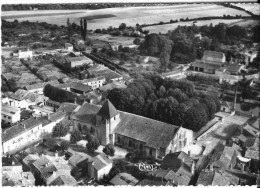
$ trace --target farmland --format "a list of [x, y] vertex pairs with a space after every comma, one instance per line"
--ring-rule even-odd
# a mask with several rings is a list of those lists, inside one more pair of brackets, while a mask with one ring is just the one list
[[[88, 23], [88, 29], [107, 28], [110, 26], [117, 27], [122, 23], [126, 23], [127, 25], [134, 26], [138, 23], [141, 24], [147, 24], [158, 23], [161, 21], [168, 21], [177, 19], [194, 18], [212, 16], [218, 16], [227, 15], [234, 16], [238, 15], [245, 16], [249, 16], [246, 12], [226, 7], [220, 5], [208, 4], [186, 4], [182, 5], [167, 6], [151, 7], [132, 7], [116, 8], [93, 10], [49, 10], [27, 11], [12, 11], [2, 12], [2, 17], [9, 16], [13, 18], [5, 19], [10, 21], [16, 19], [19, 21], [24, 21], [30, 19], [30, 21], [48, 22], [48, 23], [60, 25], [66, 25], [67, 18], [69, 17], [71, 21], [78, 23], [81, 17], [86, 17], [90, 16]], [[44, 14], [47, 16], [36, 16], [38, 15], [42, 15]], [[69, 13], [65, 16], [64, 15], [65, 13]], [[34, 14], [34, 17], [29, 16]], [[55, 13], [57, 15], [52, 15]], [[45, 14], [49, 14], [48, 16]]]
[[[235, 25], [246, 26], [251, 25], [255, 25], [260, 22], [256, 20], [237, 19], [233, 19], [229, 20], [225, 19], [215, 19], [213, 20], [202, 20], [196, 21], [195, 25], [200, 26], [206, 25], [210, 25], [212, 23], [213, 26], [218, 24], [220, 23], [224, 23], [228, 25]], [[174, 23], [170, 24], [158, 25], [146, 27], [144, 28], [150, 31], [150, 33], [159, 33], [159, 32], [163, 33], [163, 34], [168, 32], [168, 30], [173, 30], [177, 28], [179, 26], [189, 26], [193, 25], [194, 22], [192, 21], [188, 21], [184, 22]]]
[[232, 3], [233, 6], [234, 4], [234, 6], [242, 8], [256, 15], [259, 15], [260, 13], [260, 8], [259, 4], [253, 3]]

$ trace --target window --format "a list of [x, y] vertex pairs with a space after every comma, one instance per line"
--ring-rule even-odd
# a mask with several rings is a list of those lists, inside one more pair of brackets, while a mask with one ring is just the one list
[[132, 142], [133, 141], [129, 140], [129, 147], [132, 147]]
[[152, 154], [152, 148], [150, 148], [149, 153], [151, 156]]
[[118, 135], [118, 143], [122, 142], [121, 141], [120, 137]]
[[115, 115], [114, 120], [116, 120], [116, 116]]
[[143, 144], [140, 144], [140, 148], [139, 146], [140, 150], [143, 150]]
[[91, 133], [94, 134], [95, 132], [95, 130], [92, 126], [91, 128]]

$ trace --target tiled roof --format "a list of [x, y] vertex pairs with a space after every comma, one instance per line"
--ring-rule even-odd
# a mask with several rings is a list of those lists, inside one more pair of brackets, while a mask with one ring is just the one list
[[233, 165], [234, 166], [237, 154], [236, 153], [235, 149], [231, 147], [225, 146], [223, 153], [221, 155], [219, 160], [213, 163], [213, 165], [218, 167], [226, 169], [229, 168], [230, 165]]
[[212, 183], [214, 176], [215, 172], [213, 171], [204, 171], [200, 172], [196, 185], [200, 185], [207, 186], [212, 185]]
[[114, 178], [113, 177], [111, 181], [110, 179], [110, 183], [117, 186], [122, 185], [129, 185], [133, 186], [137, 184], [140, 181], [138, 180], [134, 177], [131, 175], [127, 173], [118, 173]]
[[49, 184], [51, 186], [75, 186], [77, 185], [77, 181], [70, 175], [59, 175], [56, 179]]
[[202, 62], [204, 61], [196, 61], [192, 63], [191, 62], [191, 66], [196, 67], [207, 69], [215, 70], [220, 68], [222, 66], [220, 65], [213, 64]]
[[56, 110], [58, 111], [70, 114], [76, 109], [79, 105], [72, 103], [64, 102], [65, 103], [61, 103], [60, 107]]
[[47, 102], [55, 105], [59, 105], [60, 107], [61, 103], [50, 99], [49, 99], [45, 102]]
[[6, 105], [2, 105], [2, 107], [1, 111], [5, 114], [11, 115], [12, 116], [18, 112], [20, 111], [20, 110], [12, 106]]
[[120, 119], [121, 119], [114, 131], [117, 134], [132, 138], [146, 143], [147, 146], [154, 148], [160, 148], [158, 147], [166, 148], [168, 147], [178, 129], [178, 127], [171, 124], [169, 124], [151, 119], [133, 114], [132, 114], [125, 112], [121, 112], [120, 115]]
[[33, 165], [37, 170], [38, 168], [38, 170], [44, 178], [46, 180], [50, 177], [51, 177], [54, 171], [57, 171], [56, 167], [44, 156], [43, 156], [37, 160], [33, 163]]
[[36, 155], [30, 154], [23, 159], [23, 163], [27, 165], [29, 167], [33, 166], [32, 165], [32, 163], [33, 163], [40, 158], [38, 157], [40, 156]]
[[2, 142], [5, 142], [11, 139], [16, 137], [17, 136], [22, 134], [22, 133], [27, 131], [31, 129], [36, 126], [40, 125], [41, 123], [42, 122], [38, 120], [33, 117], [24, 121], [17, 125], [11, 127], [2, 132]]
[[78, 57], [70, 57], [66, 58], [66, 61], [69, 62], [82, 61], [92, 61], [92, 60], [84, 56], [80, 56]]
[[259, 160], [259, 151], [257, 150], [247, 149], [245, 155], [246, 158]]
[[102, 91], [106, 91], [111, 90], [115, 88], [127, 88], [127, 87], [124, 83], [118, 84], [114, 82], [112, 83], [110, 83], [100, 87], [98, 89]]
[[222, 58], [225, 57], [225, 54], [221, 52], [211, 51], [205, 51], [202, 59], [208, 61], [222, 62]]
[[68, 162], [70, 162], [68, 163], [75, 167], [80, 163], [91, 158], [90, 156], [84, 153], [80, 152], [76, 152], [69, 158]]
[[215, 172], [212, 182], [212, 186], [226, 186], [230, 185], [230, 181], [229, 180], [226, 176], [219, 173]]
[[76, 82], [71, 85], [71, 89], [74, 89], [79, 91], [88, 92], [92, 90], [92, 87], [88, 85], [83, 84], [83, 83]]
[[100, 170], [105, 167], [111, 164], [112, 164], [112, 160], [111, 160], [103, 153], [100, 154], [89, 160], [89, 162], [95, 162], [91, 165], [97, 170]]
[[189, 183], [191, 179], [192, 175], [190, 171], [189, 173], [189, 170], [184, 167], [186, 166], [182, 165], [175, 174], [175, 178], [178, 183], [178, 185], [182, 185], [186, 186], [190, 184]]
[[137, 184], [139, 186], [162, 186], [166, 185], [166, 182], [159, 181], [146, 179], [144, 179]]
[[219, 160], [224, 150], [225, 146], [221, 143], [219, 142], [214, 149], [213, 153], [210, 159], [209, 165], [218, 160]]
[[66, 116], [67, 114], [65, 112], [61, 112], [59, 111], [57, 112], [56, 112], [52, 114], [50, 114], [50, 119], [51, 121], [55, 121]]
[[104, 104], [103, 104], [101, 108], [98, 112], [97, 115], [98, 115], [105, 118], [110, 119], [115, 116], [119, 113], [112, 103], [108, 100], [106, 100]]
[[237, 72], [241, 69], [242, 65], [234, 64], [230, 64], [223, 67], [227, 70], [225, 71], [233, 72]]

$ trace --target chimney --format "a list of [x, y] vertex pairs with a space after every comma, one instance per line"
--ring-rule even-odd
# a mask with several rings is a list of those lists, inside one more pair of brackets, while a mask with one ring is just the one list
[[26, 129], [26, 128], [25, 124], [22, 124], [23, 128]]
[[47, 117], [49, 121], [50, 119], [50, 114], [48, 112]]
[[12, 165], [15, 165], [15, 163], [13, 159], [12, 161]]
[[191, 151], [188, 151], [188, 156], [191, 156]]
[[58, 158], [58, 152], [55, 152], [55, 157]]
[[76, 102], [76, 98], [74, 98], [74, 104], [78, 104]]
[[211, 171], [215, 170], [213, 168], [213, 163], [211, 163], [210, 166], [210, 171]]

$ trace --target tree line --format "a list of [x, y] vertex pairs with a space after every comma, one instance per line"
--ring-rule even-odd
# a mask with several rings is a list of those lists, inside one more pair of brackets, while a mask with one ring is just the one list
[[[242, 43], [249, 47], [253, 45], [254, 42], [259, 42], [259, 27], [258, 25], [252, 28], [252, 36], [248, 36], [248, 30], [243, 27], [236, 25], [229, 27], [226, 24], [220, 23], [214, 26], [213, 24], [201, 26], [200, 27], [194, 24], [191, 26], [178, 26], [175, 30], [169, 31], [164, 35], [153, 33], [146, 36], [144, 41], [140, 45], [139, 49], [140, 49], [141, 54], [159, 57], [161, 62], [162, 67], [167, 68], [172, 68], [172, 62], [186, 64], [191, 62], [202, 57], [205, 50], [220, 51], [224, 52], [228, 56], [230, 56], [230, 52], [226, 50], [221, 48], [221, 44], [230, 45], [234, 45]], [[200, 34], [202, 38], [197, 37], [197, 34]]]
[[220, 104], [217, 98], [208, 95], [202, 92], [197, 92], [192, 82], [185, 80], [178, 80], [162, 79], [159, 75], [149, 74], [145, 74], [143, 79], [136, 80], [130, 84], [127, 89], [118, 89], [116, 88], [108, 92], [107, 98], [114, 104], [117, 109], [131, 113], [137, 114], [143, 116], [150, 118], [190, 129], [194, 131], [198, 131], [202, 127], [215, 116], [213, 115], [220, 110]]

